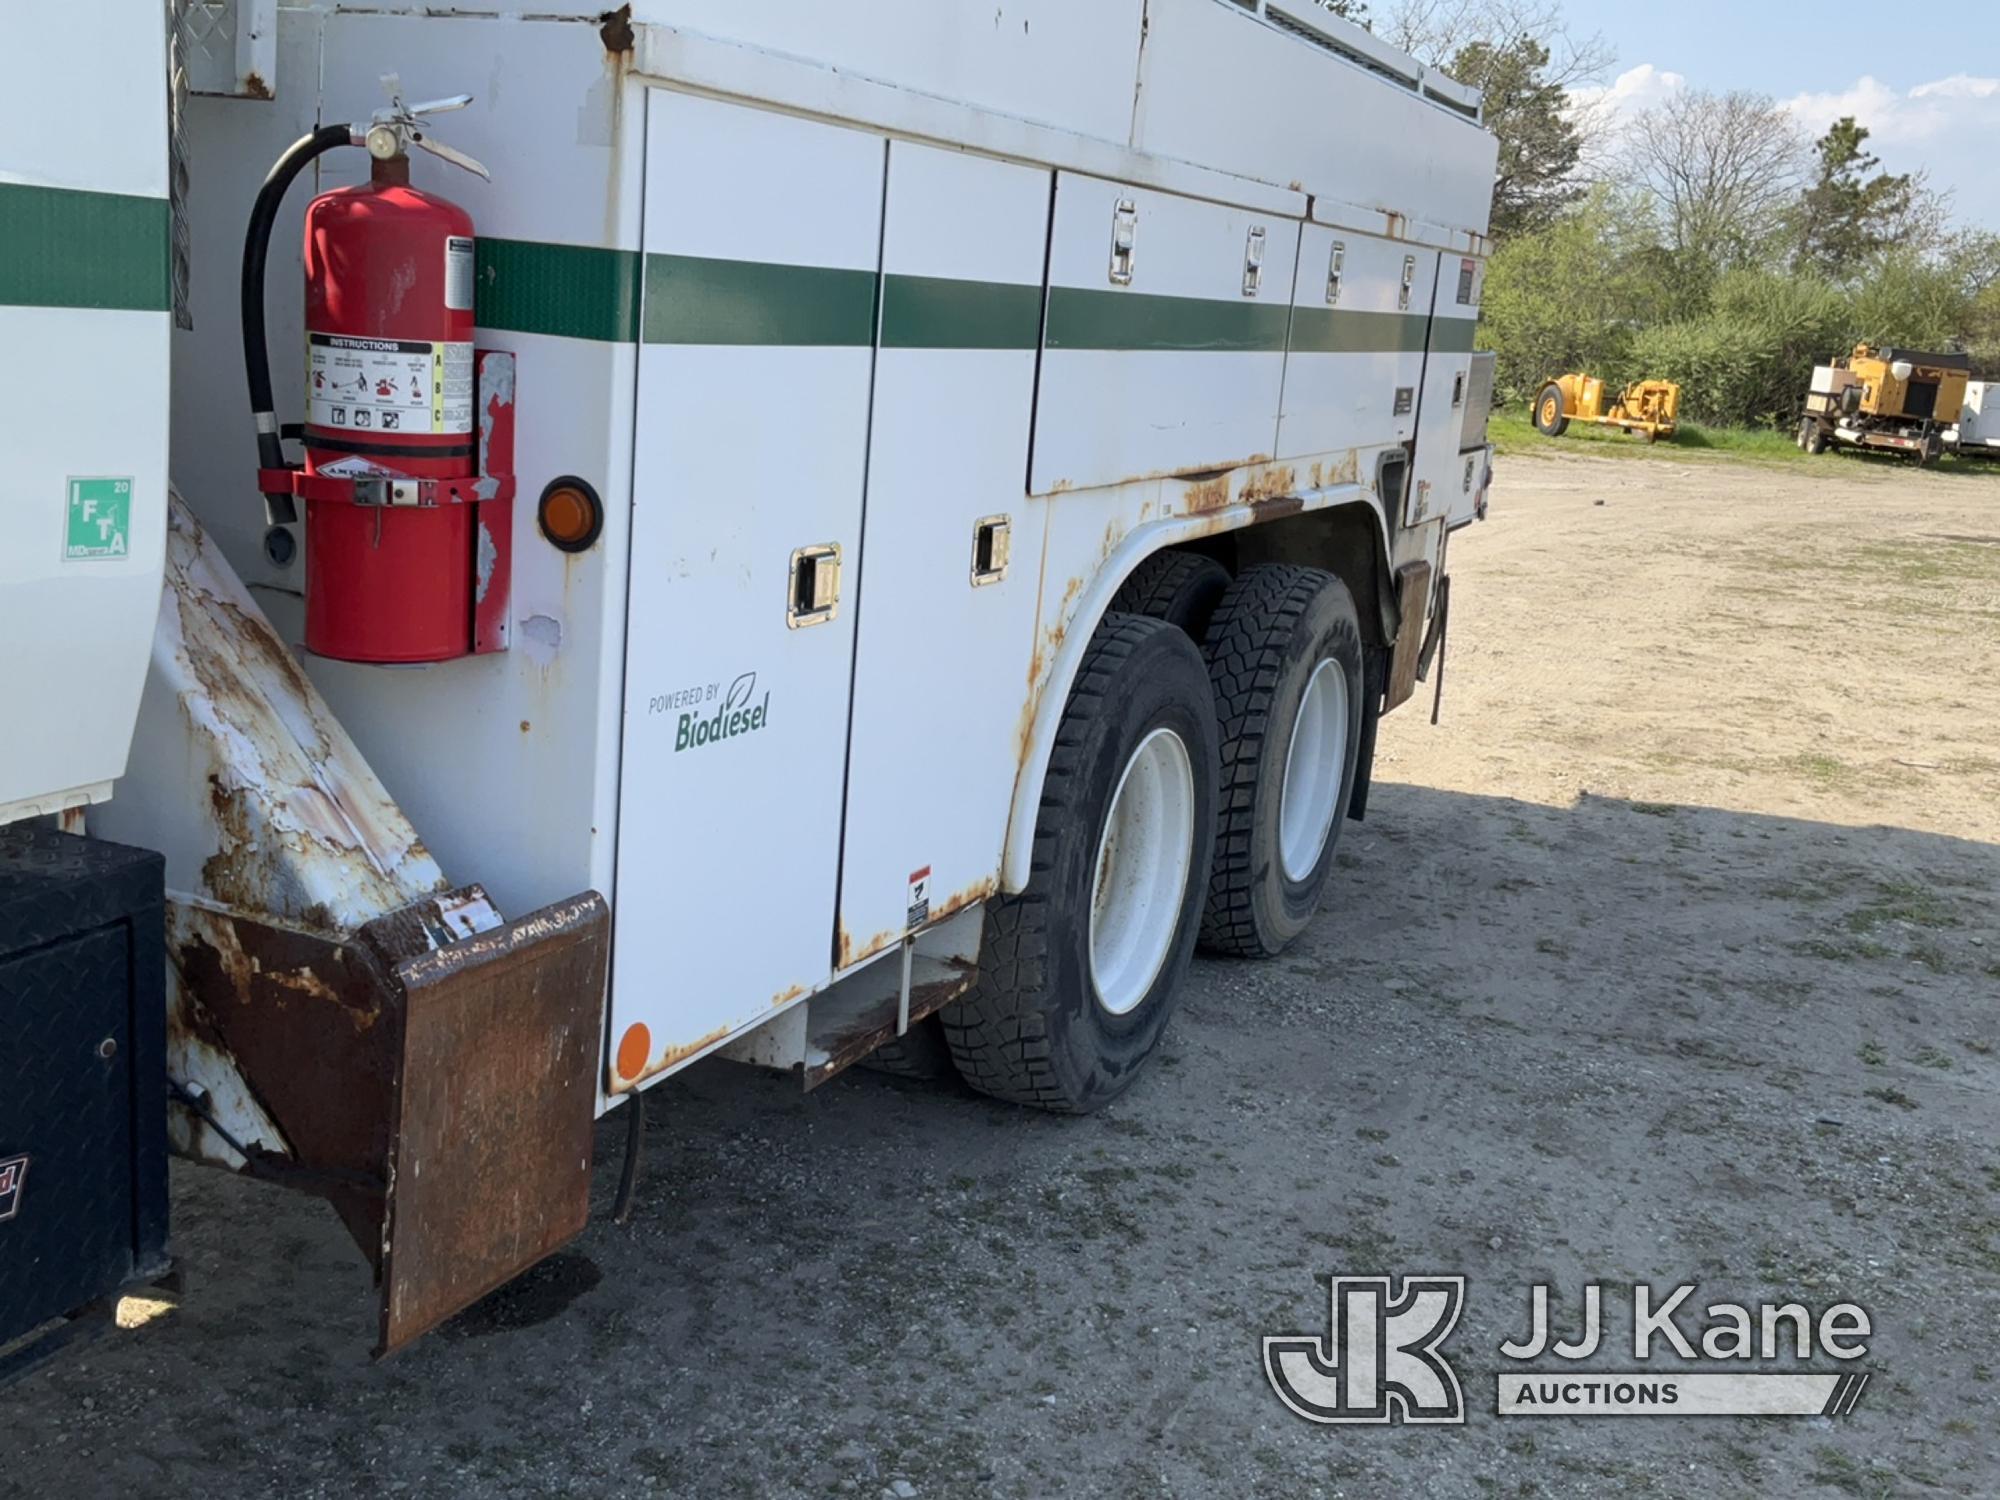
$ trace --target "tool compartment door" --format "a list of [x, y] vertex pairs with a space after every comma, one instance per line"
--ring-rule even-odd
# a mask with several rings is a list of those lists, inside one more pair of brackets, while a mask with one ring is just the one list
[[1435, 297], [1431, 300], [1415, 462], [1405, 501], [1405, 525], [1414, 526], [1444, 518], [1448, 525], [1471, 520], [1485, 463], [1484, 449], [1461, 452], [1467, 399], [1471, 392], [1470, 368], [1483, 270], [1475, 259], [1423, 252], [1423, 262], [1435, 268]]
[[[1050, 251], [1049, 298], [1032, 467], [1032, 489], [1037, 495], [1267, 459], [1273, 454], [1298, 235], [1295, 221], [1069, 173], [1058, 173]], [[1246, 270], [1255, 229], [1261, 229], [1261, 274], [1246, 291]], [[1129, 225], [1129, 265], [1114, 259], [1114, 241]]]
[[[662, 90], [648, 91], [643, 294], [615, 911], [616, 935], [607, 1090], [615, 1091], [688, 1058], [830, 979], [878, 272], [885, 141], [861, 132]], [[800, 577], [833, 563], [842, 569], [830, 611], [801, 609]]]
[[[1037, 350], [1041, 330], [1050, 173], [898, 140], [890, 146], [884, 238], [882, 308], [872, 427], [837, 961], [843, 968], [895, 943], [908, 931], [995, 890], [1015, 777], [1018, 727], [1033, 651], [1046, 503], [1024, 497]], [[992, 532], [1004, 535], [1006, 566], [992, 566]], [[989, 528], [986, 569], [975, 555], [981, 522]]]
[[[1309, 223], [1302, 229], [1276, 456], [1281, 459], [1407, 441], [1416, 433], [1418, 388], [1423, 374], [1435, 252], [1415, 252], [1390, 240]], [[1402, 305], [1406, 260], [1411, 280], [1408, 308]]]

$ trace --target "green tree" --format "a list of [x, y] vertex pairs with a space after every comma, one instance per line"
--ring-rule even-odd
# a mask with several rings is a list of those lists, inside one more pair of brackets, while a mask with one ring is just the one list
[[1957, 277], [1966, 302], [1963, 326], [1963, 344], [1973, 355], [1976, 370], [1983, 379], [2000, 379], [2000, 232], [1967, 229], [1948, 238], [1944, 258]]
[[1456, 80], [1482, 91], [1485, 123], [1498, 139], [1499, 149], [1489, 231], [1497, 241], [1544, 228], [1585, 191], [1576, 176], [1582, 142], [1567, 113], [1568, 91], [1552, 77], [1549, 45], [1524, 32], [1506, 41], [1477, 40], [1458, 48], [1446, 69]]
[[1950, 349], [1966, 337], [1973, 308], [1964, 277], [1951, 263], [1900, 245], [1879, 251], [1860, 267], [1851, 292], [1851, 313], [1854, 337], [1875, 343], [1936, 350]]
[[1544, 229], [1585, 191], [1578, 168], [1583, 142], [1573, 116], [1569, 91], [1600, 79], [1615, 55], [1600, 34], [1581, 34], [1570, 29], [1563, 0], [1400, 0], [1384, 9], [1383, 37], [1420, 61], [1483, 93], [1485, 125], [1498, 137], [1499, 154], [1489, 230], [1495, 241]]
[[1876, 172], [1880, 160], [1864, 148], [1870, 132], [1851, 116], [1843, 116], [1815, 143], [1813, 176], [1799, 201], [1797, 263], [1838, 279], [1850, 278], [1874, 253], [1893, 243], [1912, 208], [1917, 187], [1910, 175]]
[[1759, 268], [1724, 272], [1713, 285], [1710, 309], [1700, 316], [1648, 327], [1636, 334], [1629, 347], [1632, 373], [1679, 382], [1682, 388], [1682, 415], [1692, 420], [1730, 424], [1787, 423], [1794, 417], [1814, 366], [1851, 345], [1853, 312], [1841, 289], [1816, 274]]
[[1622, 242], [1624, 225], [1631, 221], [1630, 203], [1602, 187], [1547, 226], [1501, 241], [1488, 265], [1478, 333], [1480, 347], [1496, 352], [1496, 385], [1509, 396], [1530, 400], [1544, 379], [1570, 371], [1603, 373], [1622, 368], [1635, 324], [1634, 309], [1645, 304], [1648, 289], [1630, 273], [1631, 253]]

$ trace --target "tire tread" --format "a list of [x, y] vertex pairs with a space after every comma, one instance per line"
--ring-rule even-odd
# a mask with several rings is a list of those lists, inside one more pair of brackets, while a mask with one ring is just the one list
[[1221, 767], [1216, 841], [1200, 934], [1201, 944], [1219, 953], [1250, 958], [1266, 956], [1252, 909], [1252, 838], [1259, 767], [1273, 699], [1282, 674], [1284, 651], [1302, 616], [1335, 575], [1318, 568], [1286, 564], [1263, 564], [1241, 572], [1219, 605], [1205, 647], [1221, 733]]
[[[1186, 629], [1199, 646], [1213, 615], [1213, 603], [1228, 586], [1229, 574], [1217, 561], [1200, 553], [1170, 547], [1147, 557], [1119, 587], [1109, 606], [1112, 611], [1127, 612], [1166, 621]], [[1189, 590], [1206, 580], [1210, 608], [1202, 619], [1184, 618], [1190, 611]]]
[[1108, 613], [1088, 646], [1056, 734], [1038, 809], [1028, 886], [1020, 893], [987, 904], [977, 982], [963, 998], [938, 1014], [961, 1077], [976, 1090], [1001, 1100], [1064, 1113], [1082, 1112], [1057, 1078], [1045, 1019], [1039, 1001], [1048, 981], [1048, 872], [1052, 869], [1056, 834], [1076, 810], [1083, 744], [1088, 726], [1098, 717], [1111, 682], [1141, 642], [1157, 632], [1175, 628], [1162, 621], [1138, 614]]

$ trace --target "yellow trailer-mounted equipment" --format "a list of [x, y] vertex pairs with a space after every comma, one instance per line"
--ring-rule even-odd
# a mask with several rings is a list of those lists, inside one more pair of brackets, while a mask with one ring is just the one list
[[1815, 368], [1797, 435], [1798, 446], [1808, 453], [1819, 454], [1832, 442], [1911, 453], [1920, 465], [1936, 460], [1943, 452], [1946, 431], [1961, 413], [1970, 374], [1970, 358], [1962, 353], [1927, 353], [1865, 344], [1858, 344], [1851, 355]]
[[1639, 380], [1612, 395], [1607, 405], [1605, 383], [1599, 378], [1572, 372], [1547, 382], [1535, 404], [1535, 425], [1547, 437], [1561, 436], [1571, 420], [1611, 426], [1643, 434], [1649, 443], [1676, 430], [1680, 389], [1673, 381]]

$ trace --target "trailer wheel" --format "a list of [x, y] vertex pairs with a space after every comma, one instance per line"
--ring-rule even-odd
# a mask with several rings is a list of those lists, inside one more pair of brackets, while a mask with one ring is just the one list
[[1239, 575], [1217, 611], [1206, 648], [1222, 731], [1222, 789], [1215, 855], [1202, 929], [1202, 943], [1220, 952], [1249, 957], [1274, 957], [1302, 931], [1318, 907], [1357, 775], [1363, 716], [1363, 659], [1357, 612], [1347, 586], [1330, 573], [1297, 565], [1261, 565]]
[[1116, 613], [1107, 616], [1091, 640], [1058, 730], [1039, 809], [1029, 884], [1020, 894], [987, 904], [979, 979], [968, 995], [939, 1014], [953, 1058], [966, 1083], [993, 1097], [1066, 1113], [1089, 1113], [1124, 1092], [1154, 1048], [1178, 999], [1196, 937], [1214, 835], [1218, 748], [1212, 691], [1199, 652], [1181, 631], [1153, 618]]
[[1227, 570], [1215, 560], [1199, 553], [1167, 548], [1144, 559], [1120, 587], [1111, 601], [1110, 610], [1149, 616], [1178, 627], [1198, 644], [1202, 641], [1217, 606], [1231, 579]]
[[1561, 388], [1552, 382], [1543, 389], [1537, 400], [1535, 411], [1535, 425], [1540, 432], [1549, 437], [1560, 437], [1566, 430], [1569, 421], [1563, 410], [1563, 401]]
[[1808, 419], [1801, 433], [1801, 446], [1808, 455], [1818, 455], [1824, 452], [1827, 444], [1826, 428], [1820, 422]]
[[956, 1072], [943, 1031], [941, 1017], [935, 1013], [914, 1023], [904, 1035], [885, 1043], [860, 1061], [859, 1065], [869, 1070], [903, 1078], [928, 1081], [944, 1080], [955, 1076]]

